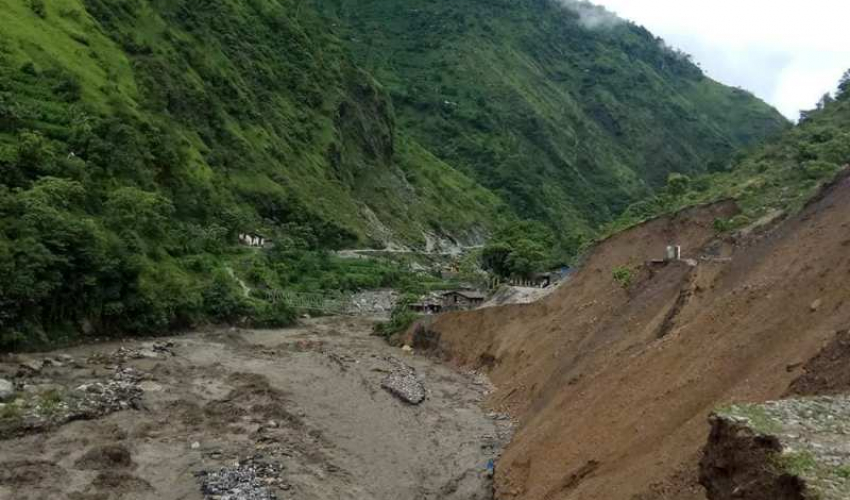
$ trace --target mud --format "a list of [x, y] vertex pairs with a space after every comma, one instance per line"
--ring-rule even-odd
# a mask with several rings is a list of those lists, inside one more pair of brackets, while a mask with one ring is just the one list
[[774, 463], [781, 452], [781, 446], [775, 438], [757, 435], [745, 426], [717, 417], [711, 419], [711, 430], [700, 466], [700, 482], [706, 489], [707, 499], [712, 500], [730, 500], [738, 498], [757, 500], [805, 500], [804, 485], [795, 477], [777, 472], [769, 465]]
[[[0, 376], [14, 381], [22, 399], [23, 387], [50, 386], [51, 410], [64, 398], [72, 398], [78, 387], [109, 380], [117, 371], [131, 368], [137, 372], [142, 395], [138, 404], [72, 419], [43, 419], [43, 426], [19, 428], [0, 444], [0, 500], [68, 499], [72, 500], [229, 498], [224, 489], [239, 490], [237, 498], [318, 499], [490, 499], [493, 491], [488, 466], [510, 434], [511, 421], [486, 414], [479, 405], [490, 390], [483, 378], [458, 372], [423, 357], [407, 354], [369, 335], [372, 324], [368, 319], [313, 319], [298, 328], [273, 331], [228, 330], [199, 333], [168, 339], [168, 350], [157, 351], [141, 341], [80, 347], [63, 351], [60, 356], [75, 361], [21, 372], [19, 359], [0, 359]], [[416, 406], [405, 404], [380, 385], [399, 366], [407, 366], [423, 384], [426, 399]], [[7, 428], [22, 416], [6, 410], [0, 423]], [[36, 365], [46, 358], [58, 359], [60, 352], [33, 357]]]
[[[411, 329], [409, 341], [432, 349], [459, 366], [484, 368], [498, 388], [488, 402], [494, 410], [511, 414], [518, 421], [517, 431], [496, 469], [497, 496], [503, 500], [706, 500], [706, 491], [698, 482], [699, 459], [709, 434], [708, 417], [716, 408], [735, 403], [775, 400], [789, 394], [830, 394], [846, 391], [850, 384], [847, 329], [850, 324], [850, 256], [850, 173], [842, 173], [796, 215], [749, 235], [717, 235], [713, 222], [735, 216], [735, 206], [723, 203], [704, 206], [652, 220], [599, 242], [570, 280], [542, 301], [439, 315], [424, 329]], [[658, 263], [669, 244], [681, 245], [685, 262]], [[634, 270], [634, 281], [625, 288], [614, 280], [612, 271], [624, 267]]]

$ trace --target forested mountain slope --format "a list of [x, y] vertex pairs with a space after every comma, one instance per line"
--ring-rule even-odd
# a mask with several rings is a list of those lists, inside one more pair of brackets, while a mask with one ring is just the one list
[[760, 141], [788, 124], [777, 112], [748, 93], [713, 82], [684, 54], [671, 49], [649, 32], [586, 3], [542, 0], [491, 0], [404, 2], [385, 0], [313, 0], [337, 21], [358, 63], [375, 75], [389, 90], [401, 126], [436, 155], [502, 196], [521, 217], [543, 220], [575, 238], [589, 235], [598, 223], [609, 220], [631, 202], [665, 183], [670, 172], [699, 173], [724, 167], [734, 149]]
[[825, 95], [813, 110], [804, 111], [798, 125], [756, 147], [737, 153], [726, 169], [690, 178], [686, 176], [675, 176], [673, 182], [652, 196], [632, 205], [601, 234], [609, 234], [649, 218], [690, 206], [728, 198], [736, 199], [743, 212], [729, 221], [718, 221], [718, 231], [728, 231], [750, 225], [766, 224], [797, 212], [818, 190], [823, 183], [830, 181], [841, 168], [850, 164], [850, 69], [839, 82], [836, 93]]
[[[157, 331], [209, 318], [223, 322], [248, 317], [263, 325], [288, 320], [292, 313], [257, 296], [245, 297], [233, 273], [260, 292], [284, 289], [323, 266], [309, 252], [393, 242], [424, 246], [427, 235], [479, 242], [499, 221], [529, 218], [548, 222], [564, 250], [571, 250], [597, 226], [662, 183], [670, 171], [700, 172], [725, 162], [735, 148], [755, 142], [786, 125], [774, 110], [747, 94], [718, 85], [642, 29], [623, 23], [590, 29], [575, 12], [547, 1], [393, 2], [306, 2], [294, 0], [0, 0], [0, 343], [81, 330], [98, 333]], [[258, 231], [275, 243], [265, 252], [238, 249], [238, 233]], [[358, 287], [372, 276], [341, 282], [325, 275], [318, 287]]]
[[[423, 242], [423, 230], [463, 236], [484, 232], [500, 204], [496, 197], [434, 157], [396, 126], [389, 99], [374, 79], [351, 62], [319, 16], [288, 1], [254, 0], [247, 2], [194, 1], [2, 0], [0, 42], [0, 295], [0, 328], [6, 339], [28, 338], [63, 324], [67, 329], [143, 331], [188, 324], [206, 316], [226, 321], [247, 315], [271, 321], [284, 320], [290, 315], [258, 300], [246, 305], [226, 266], [238, 260], [246, 278], [258, 289], [281, 289], [304, 262], [286, 252], [382, 244], [389, 238], [404, 242]], [[236, 250], [237, 234], [258, 231], [275, 242], [274, 252], [248, 254]]]

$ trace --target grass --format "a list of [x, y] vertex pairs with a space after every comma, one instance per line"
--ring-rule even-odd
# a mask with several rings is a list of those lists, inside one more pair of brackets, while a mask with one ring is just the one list
[[616, 267], [612, 272], [613, 279], [623, 288], [625, 289], [630, 287], [633, 281], [635, 273], [633, 269], [626, 267], [620, 266], [622, 267]]

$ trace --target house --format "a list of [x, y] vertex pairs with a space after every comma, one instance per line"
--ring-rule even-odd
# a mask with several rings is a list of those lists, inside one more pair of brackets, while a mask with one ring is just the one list
[[566, 266], [557, 270], [535, 273], [529, 278], [517, 278], [510, 280], [509, 284], [513, 286], [524, 287], [543, 288], [547, 288], [560, 282], [567, 278], [572, 272], [571, 268]]
[[425, 300], [413, 303], [408, 306], [411, 311], [419, 313], [428, 315], [437, 314], [442, 311], [442, 303], [429, 300]]
[[239, 241], [244, 245], [251, 247], [258, 247], [263, 248], [266, 244], [266, 239], [261, 235], [257, 233], [239, 233]]
[[447, 292], [442, 295], [442, 308], [445, 311], [460, 310], [466, 310], [475, 308], [482, 304], [486, 297], [484, 293], [473, 290], [456, 290]]

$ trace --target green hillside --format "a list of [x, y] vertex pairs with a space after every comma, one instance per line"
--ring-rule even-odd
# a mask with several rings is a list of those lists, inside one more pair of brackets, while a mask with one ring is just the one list
[[[404, 2], [384, 0], [314, 0], [338, 24], [357, 61], [387, 87], [394, 103], [400, 127], [439, 157], [498, 194], [522, 217], [546, 221], [563, 234], [582, 238], [637, 199], [665, 183], [669, 172], [701, 173], [724, 164], [736, 149], [758, 142], [788, 125], [778, 112], [745, 92], [710, 81], [684, 54], [671, 50], [645, 29], [623, 21], [598, 8], [576, 2], [571, 9], [547, 0], [489, 0]], [[595, 16], [594, 28], [584, 19], [589, 13]]]
[[[83, 331], [101, 335], [191, 326], [200, 321], [248, 321], [260, 325], [290, 322], [293, 311], [266, 299], [274, 290], [350, 290], [408, 280], [393, 269], [339, 263], [327, 250], [392, 243], [423, 247], [434, 236], [475, 243], [505, 221], [534, 219], [548, 223], [562, 252], [569, 252], [630, 203], [650, 194], [672, 171], [701, 172], [725, 162], [736, 148], [759, 140], [786, 125], [772, 109], [747, 94], [717, 85], [642, 29], [623, 23], [604, 29], [587, 29], [574, 12], [545, 1], [431, 1], [423, 3], [272, 0], [0, 0], [3, 21], [0, 33], [0, 345], [51, 341]], [[272, 240], [274, 247], [261, 252], [238, 245], [238, 234], [255, 231]], [[246, 297], [237, 278], [255, 291]]]
[[835, 97], [826, 94], [813, 110], [805, 111], [798, 125], [762, 145], [738, 153], [720, 171], [694, 177], [675, 176], [667, 187], [653, 196], [634, 204], [606, 228], [606, 234], [619, 230], [651, 217], [693, 205], [728, 198], [737, 200], [742, 210], [740, 215], [729, 221], [717, 221], [717, 231], [726, 231], [792, 214], [800, 210], [825, 182], [829, 182], [841, 168], [850, 165], [850, 69], [838, 86]]

